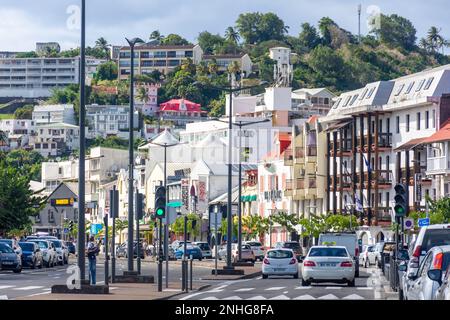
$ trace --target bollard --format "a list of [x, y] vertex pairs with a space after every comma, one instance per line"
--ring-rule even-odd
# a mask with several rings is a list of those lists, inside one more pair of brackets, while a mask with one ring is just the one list
[[185, 270], [184, 259], [184, 255], [182, 258], [181, 271], [182, 278], [181, 276], [182, 284], [182, 292], [186, 291], [185, 290], [185, 272], [184, 268]]
[[191, 254], [190, 259], [190, 289], [192, 292], [193, 288], [192, 290], [193, 284], [193, 258]]

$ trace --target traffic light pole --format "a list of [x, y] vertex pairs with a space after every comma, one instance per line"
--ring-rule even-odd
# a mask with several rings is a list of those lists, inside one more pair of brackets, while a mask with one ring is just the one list
[[105, 235], [105, 257], [104, 266], [105, 272], [104, 270], [105, 281], [104, 279], [105, 285], [108, 285], [109, 279], [109, 263], [108, 244], [108, 215], [106, 214], [104, 215]]

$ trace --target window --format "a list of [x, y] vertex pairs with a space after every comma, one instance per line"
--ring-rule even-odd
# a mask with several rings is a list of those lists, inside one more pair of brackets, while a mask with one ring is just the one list
[[411, 91], [415, 83], [415, 81], [414, 81], [410, 83], [407, 88], [405, 92], [405, 94], [409, 94]]
[[334, 104], [332, 108], [334, 109], [338, 107], [342, 99], [343, 98], [339, 98], [335, 104]]
[[48, 222], [50, 223], [54, 223], [55, 221], [54, 217], [53, 210], [49, 209], [48, 212]]
[[410, 114], [406, 115], [406, 132], [409, 132], [410, 128], [410, 115], [408, 115]]
[[422, 113], [418, 112], [416, 118], [416, 126], [417, 130], [420, 130], [421, 114]]
[[436, 112], [434, 109], [432, 112], [432, 124], [433, 128], [436, 128]]
[[366, 99], [369, 99], [372, 95], [375, 89], [375, 87], [374, 87], [369, 90], [371, 91], [369, 91], [367, 96]]
[[59, 175], [62, 175], [63, 173], [63, 168], [61, 167], [59, 167], [58, 170]]
[[425, 85], [424, 90], [428, 90], [430, 87], [434, 79], [434, 77], [432, 77], [428, 79]]
[[386, 121], [386, 132], [389, 133], [390, 133], [390, 118], [387, 118]]
[[369, 89], [365, 88], [362, 94], [359, 99], [359, 100], [363, 100], [368, 90]]
[[385, 205], [388, 209], [390, 207], [389, 203], [390, 199], [390, 193], [388, 192], [386, 192], [386, 205]]
[[417, 89], [416, 87], [416, 92], [417, 92], [421, 90], [424, 84], [425, 80], [426, 79], [422, 79], [419, 83]]
[[429, 111], [426, 111], [425, 114], [425, 129], [428, 129], [429, 127]]
[[[390, 157], [388, 154], [386, 157], [386, 170], [389, 170], [390, 164]], [[381, 166], [380, 167], [381, 169]]]
[[352, 106], [358, 97], [358, 95], [354, 95], [350, 103], [350, 106]]
[[348, 104], [351, 98], [351, 96], [350, 96], [346, 97], [346, 98], [342, 107], [346, 107]]
[[396, 133], [400, 133], [400, 117], [398, 116], [396, 116]]
[[400, 94], [403, 89], [405, 85], [406, 84], [403, 84], [399, 86], [395, 94], [395, 96], [401, 95]]

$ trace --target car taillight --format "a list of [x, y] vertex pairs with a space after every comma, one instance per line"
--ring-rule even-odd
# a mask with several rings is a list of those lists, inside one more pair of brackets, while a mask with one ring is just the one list
[[309, 267], [316, 266], [315, 262], [308, 260], [307, 260], [303, 262], [303, 266], [305, 267]]
[[355, 249], [355, 257], [358, 257], [359, 253], [359, 249], [357, 246]]
[[353, 265], [352, 261], [345, 261], [343, 262], [342, 262], [340, 266], [343, 267], [352, 267]]
[[435, 257], [433, 263], [433, 268], [436, 269], [440, 270], [442, 269], [443, 253], [438, 253]]
[[292, 258], [289, 264], [293, 264], [297, 263], [296, 259], [293, 258], [293, 260]]
[[419, 244], [415, 249], [413, 255], [414, 257], [419, 258], [420, 258], [421, 252], [421, 247]]
[[263, 263], [266, 264], [270, 264], [269, 260], [266, 258], [264, 258]]

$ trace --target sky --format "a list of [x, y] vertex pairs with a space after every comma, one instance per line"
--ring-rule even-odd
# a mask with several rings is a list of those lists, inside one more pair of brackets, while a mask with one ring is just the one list
[[[152, 30], [159, 30], [161, 34], [176, 33], [195, 43], [199, 32], [206, 30], [223, 35], [225, 29], [229, 26], [233, 26], [240, 13], [253, 12], [274, 12], [289, 26], [289, 34], [298, 35], [301, 23], [306, 22], [316, 25], [319, 19], [324, 16], [329, 16], [343, 28], [356, 34], [358, 29], [357, 5], [362, 4], [361, 27], [362, 34], [366, 34], [368, 30], [366, 21], [370, 15], [370, 11], [377, 10], [384, 14], [396, 13], [411, 20], [417, 30], [418, 38], [423, 37], [432, 24], [442, 29], [441, 33], [445, 38], [450, 39], [450, 19], [448, 19], [448, 0], [373, 0], [369, 1], [361, 0], [86, 0], [86, 44], [92, 46], [99, 37], [103, 36], [112, 45], [126, 45], [125, 37], [139, 37], [147, 41]], [[34, 50], [36, 42], [57, 41], [64, 50], [79, 46], [80, 41], [79, 28], [79, 11], [81, 0], [0, 0], [0, 51], [23, 51]]]

